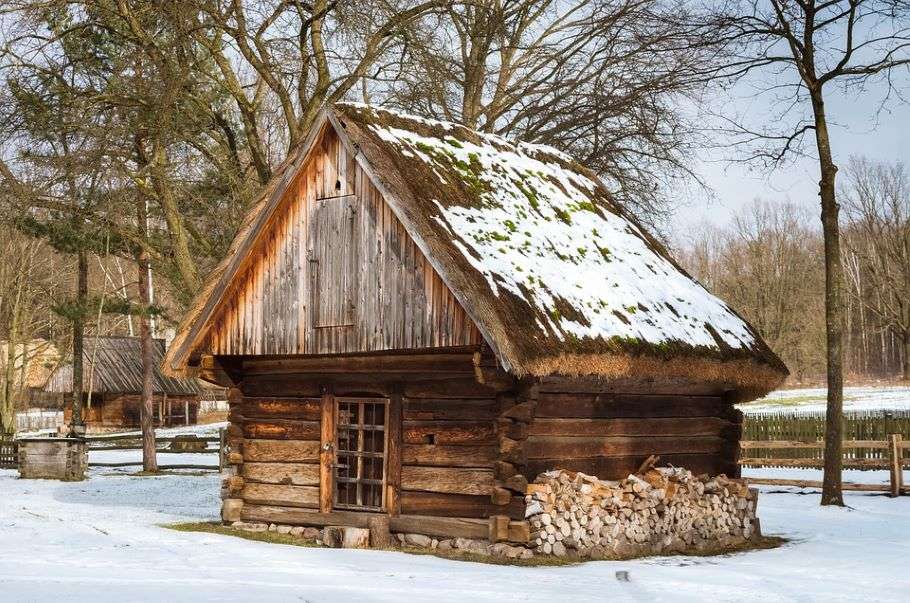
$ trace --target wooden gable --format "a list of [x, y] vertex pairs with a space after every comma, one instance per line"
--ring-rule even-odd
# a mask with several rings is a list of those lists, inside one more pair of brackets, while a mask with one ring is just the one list
[[213, 355], [261, 355], [328, 354], [475, 345], [483, 342], [479, 331], [400, 223], [380, 193], [343, 144], [330, 124], [326, 125], [307, 161], [292, 179], [268, 228], [260, 234], [246, 261], [229, 286], [214, 316], [202, 349]]

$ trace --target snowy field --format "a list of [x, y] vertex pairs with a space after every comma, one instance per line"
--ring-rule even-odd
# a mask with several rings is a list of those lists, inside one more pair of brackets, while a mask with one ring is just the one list
[[[910, 497], [895, 499], [869, 494], [846, 494], [848, 508], [819, 508], [817, 492], [765, 487], [758, 506], [764, 533], [784, 535], [792, 540], [783, 548], [710, 558], [671, 557], [622, 562], [593, 562], [567, 567], [520, 568], [461, 562], [389, 552], [319, 549], [259, 543], [226, 536], [178, 532], [159, 527], [163, 523], [217, 519], [219, 478], [215, 475], [173, 475], [148, 478], [92, 468], [90, 480], [80, 483], [19, 480], [14, 472], [0, 469], [0, 600], [6, 602], [33, 601], [390, 601], [567, 601], [602, 601], [614, 598], [637, 601], [836, 601], [907, 601], [910, 585], [906, 562], [910, 552]], [[818, 472], [797, 470], [760, 471], [762, 476], [818, 478]], [[885, 482], [884, 472], [848, 472], [844, 480]], [[630, 582], [619, 582], [614, 575], [621, 570], [629, 572]]]
[[[774, 411], [816, 412], [825, 410], [827, 390], [823, 388], [778, 390], [759, 400], [737, 406], [746, 414], [752, 413]], [[910, 409], [910, 386], [891, 386], [887, 387], [844, 387], [844, 411], [881, 410], [903, 410]]]

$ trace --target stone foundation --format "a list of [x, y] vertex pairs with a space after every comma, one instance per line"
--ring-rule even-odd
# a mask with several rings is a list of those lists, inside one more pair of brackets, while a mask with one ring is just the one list
[[554, 471], [541, 474], [528, 488], [526, 515], [531, 523], [531, 545], [538, 554], [603, 558], [617, 558], [658, 554], [695, 552], [717, 550], [744, 543], [761, 535], [756, 517], [757, 490], [748, 488], [742, 481], [721, 477], [696, 476], [681, 468], [656, 468], [620, 481], [602, 481], [595, 477], [567, 471]]
[[562, 470], [543, 473], [527, 487], [526, 516], [531, 528], [530, 542], [523, 544], [464, 538], [441, 539], [417, 533], [395, 533], [389, 543], [386, 523], [383, 543], [379, 544], [370, 529], [332, 526], [320, 528], [235, 521], [230, 524], [237, 529], [260, 532], [271, 531], [311, 540], [328, 547], [361, 548], [380, 546], [414, 547], [441, 552], [460, 552], [511, 559], [528, 559], [536, 555], [585, 558], [623, 558], [661, 554], [721, 551], [759, 538], [760, 532], [756, 511], [758, 492], [741, 481], [724, 477], [697, 476], [682, 468], [655, 468], [619, 481], [603, 481], [593, 476]]

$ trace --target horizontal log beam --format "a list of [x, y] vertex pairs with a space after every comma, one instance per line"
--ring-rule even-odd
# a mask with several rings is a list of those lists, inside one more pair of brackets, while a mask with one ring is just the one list
[[493, 485], [493, 471], [489, 469], [477, 469], [434, 467], [402, 466], [401, 471], [401, 486], [403, 490], [413, 490], [429, 492], [476, 495], [490, 495]]
[[529, 435], [568, 436], [642, 436], [646, 437], [665, 436], [726, 436], [726, 432], [732, 432], [736, 426], [731, 422], [718, 417], [694, 417], [690, 418], [644, 418], [580, 419], [536, 418], [530, 426]]
[[243, 423], [243, 434], [245, 438], [252, 439], [318, 440], [320, 436], [320, 421], [307, 421], [291, 419], [246, 419]]
[[319, 502], [319, 487], [280, 485], [246, 482], [240, 495], [246, 503], [272, 505], [312, 508], [318, 508]]
[[729, 407], [718, 397], [686, 396], [671, 396], [611, 394], [540, 393], [536, 410], [536, 418], [577, 418], [600, 419], [633, 418], [655, 418], [712, 417], [723, 416]]
[[408, 444], [492, 444], [496, 441], [493, 422], [487, 421], [405, 421], [403, 425], [403, 443]]
[[484, 468], [491, 467], [498, 455], [495, 445], [453, 445], [407, 444], [402, 447], [402, 465], [414, 465], [452, 467], [477, 467]]
[[388, 354], [380, 355], [355, 356], [290, 357], [265, 359], [247, 358], [243, 359], [243, 371], [246, 375], [313, 373], [352, 373], [363, 372], [373, 374], [381, 372], [391, 372], [406, 373], [415, 372], [424, 373], [453, 372], [474, 375], [473, 350], [460, 353], [450, 353], [399, 355]]
[[242, 466], [241, 474], [247, 481], [264, 483], [306, 486], [315, 486], [319, 484], [319, 465], [315, 463], [289, 463], [273, 462], [269, 463], [259, 462], [249, 462]]
[[320, 447], [319, 441], [277, 440], [257, 440], [244, 440], [242, 447], [243, 456], [245, 461], [276, 462], [318, 462]]
[[401, 513], [408, 515], [423, 515], [453, 517], [487, 518], [491, 515], [498, 514], [507, 515], [514, 519], [524, 519], [525, 505], [522, 497], [514, 497], [511, 503], [505, 506], [495, 505], [491, 502], [490, 496], [481, 496], [457, 494], [445, 494], [425, 492], [401, 491]]
[[717, 453], [722, 451], [727, 443], [723, 438], [709, 436], [687, 437], [653, 437], [649, 438], [616, 436], [598, 437], [531, 436], [524, 445], [528, 459], [551, 458], [584, 458], [602, 456], [627, 456], [645, 454]]

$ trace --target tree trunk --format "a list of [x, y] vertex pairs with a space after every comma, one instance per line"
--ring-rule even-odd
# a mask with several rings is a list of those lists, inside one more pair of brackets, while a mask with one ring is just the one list
[[[139, 323], [142, 369], [142, 387], [140, 407], [140, 426], [142, 435], [143, 467], [143, 472], [157, 472], [157, 465], [155, 435], [153, 419], [154, 407], [154, 395], [153, 384], [154, 366], [153, 343], [149, 314], [151, 307], [149, 260], [147, 251], [143, 248], [137, 252], [137, 261], [139, 276], [139, 294], [142, 311], [139, 317]], [[146, 213], [144, 201], [139, 200], [139, 227], [144, 236], [147, 236], [146, 227]]]
[[88, 287], [88, 259], [86, 250], [80, 250], [77, 254], [77, 291], [76, 304], [77, 308], [73, 320], [73, 360], [72, 383], [72, 422], [70, 430], [70, 437], [81, 437], [85, 435], [86, 430], [83, 417], [84, 369], [83, 363], [84, 347], [85, 313], [87, 309]]
[[812, 103], [815, 121], [815, 129], [821, 176], [820, 180], [821, 216], [823, 229], [825, 268], [825, 305], [827, 352], [827, 402], [824, 457], [824, 471], [821, 504], [843, 506], [842, 485], [843, 383], [843, 326], [844, 322], [843, 293], [843, 268], [840, 250], [839, 215], [835, 184], [837, 168], [833, 161], [827, 127], [823, 97], [820, 88], [812, 91]]
[[903, 381], [910, 382], [910, 331], [904, 331], [902, 339], [902, 368], [901, 372]]

